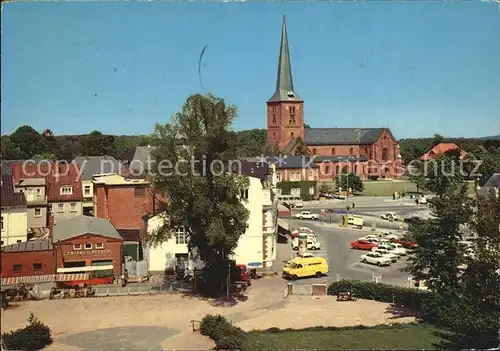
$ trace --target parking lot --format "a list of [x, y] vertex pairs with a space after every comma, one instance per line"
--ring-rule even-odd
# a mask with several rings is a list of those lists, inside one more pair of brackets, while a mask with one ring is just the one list
[[[400, 271], [405, 266], [406, 256], [400, 257], [397, 261], [389, 266], [381, 267], [374, 265], [360, 262], [360, 257], [370, 251], [352, 249], [350, 244], [359, 238], [374, 233], [367, 230], [360, 230], [340, 228], [337, 223], [329, 224], [330, 223], [302, 220], [288, 220], [292, 227], [297, 229], [302, 226], [307, 227], [314, 231], [318, 241], [321, 243], [321, 250], [311, 251], [314, 255], [323, 257], [328, 260], [329, 268], [329, 276], [321, 278], [314, 278], [300, 279], [293, 283], [302, 284], [310, 284], [314, 282], [328, 284], [341, 279], [356, 279], [367, 281], [374, 279], [380, 280], [385, 283], [400, 285], [404, 286], [408, 285], [409, 274]], [[393, 232], [397, 235], [397, 231]]]

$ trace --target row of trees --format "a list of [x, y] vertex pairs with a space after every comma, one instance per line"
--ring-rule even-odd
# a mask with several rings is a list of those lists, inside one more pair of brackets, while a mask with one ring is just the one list
[[[426, 187], [438, 194], [429, 203], [433, 216], [420, 224], [411, 225], [409, 232], [409, 238], [418, 244], [414, 255], [410, 256], [406, 270], [418, 279], [425, 280], [430, 290], [436, 292], [441, 299], [434, 309], [436, 316], [444, 327], [453, 332], [444, 347], [448, 349], [485, 349], [499, 346], [500, 314], [500, 201], [493, 193], [481, 193], [473, 199], [467, 195], [467, 187], [462, 174], [449, 172], [443, 171], [427, 180]], [[476, 236], [472, 249], [461, 245], [464, 230]], [[447, 166], [456, 161], [452, 155], [443, 155], [440, 160]]]

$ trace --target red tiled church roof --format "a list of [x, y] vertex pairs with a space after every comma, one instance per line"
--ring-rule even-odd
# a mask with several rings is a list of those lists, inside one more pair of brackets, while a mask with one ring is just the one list
[[466, 152], [462, 150], [454, 143], [439, 143], [439, 144], [435, 146], [430, 150], [420, 157], [421, 160], [424, 161], [437, 157], [447, 152], [454, 150], [459, 150], [461, 154], [462, 157], [466, 155]]

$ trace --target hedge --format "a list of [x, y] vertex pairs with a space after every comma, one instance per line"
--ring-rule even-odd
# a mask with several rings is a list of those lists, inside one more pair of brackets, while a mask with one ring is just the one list
[[390, 303], [394, 303], [407, 306], [419, 312], [422, 319], [427, 322], [435, 324], [439, 324], [440, 316], [446, 317], [446, 311], [442, 311], [442, 302], [439, 296], [432, 292], [411, 288], [372, 282], [364, 282], [357, 280], [340, 280], [342, 281], [332, 283], [328, 288], [328, 295], [335, 295], [339, 292], [346, 291], [350, 291], [358, 298]]
[[49, 327], [37, 319], [31, 311], [26, 327], [22, 328], [2, 334], [2, 342], [7, 350], [36, 351], [40, 350], [49, 345], [52, 344], [52, 340], [51, 331]]
[[215, 342], [217, 350], [245, 350], [247, 343], [246, 333], [241, 329], [233, 325], [222, 316], [220, 315], [214, 316], [209, 314], [202, 318], [200, 325], [200, 330], [201, 334], [211, 338]]

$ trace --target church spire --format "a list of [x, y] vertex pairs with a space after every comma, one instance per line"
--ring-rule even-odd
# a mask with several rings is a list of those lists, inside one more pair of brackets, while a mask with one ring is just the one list
[[278, 70], [276, 88], [274, 95], [270, 98], [268, 102], [295, 101], [302, 101], [298, 95], [294, 92], [290, 57], [286, 26], [286, 19], [284, 14], [283, 16], [282, 29]]

